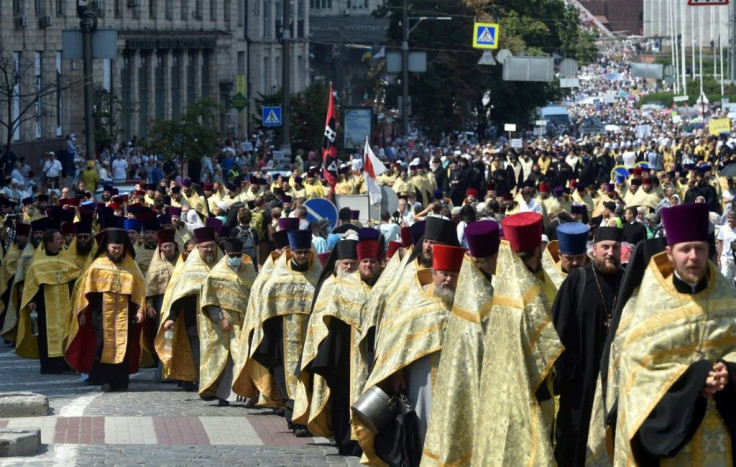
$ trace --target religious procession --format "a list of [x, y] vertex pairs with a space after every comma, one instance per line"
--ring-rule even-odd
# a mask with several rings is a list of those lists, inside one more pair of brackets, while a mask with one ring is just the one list
[[[366, 141], [364, 153], [338, 158], [334, 109], [330, 92], [323, 153], [296, 151], [288, 173], [276, 171], [266, 141], [228, 138], [195, 165], [174, 157], [147, 155], [136, 144], [115, 145], [83, 163], [70, 183], [55, 170], [55, 153], [45, 155], [42, 182], [36, 183], [20, 159], [4, 167], [8, 182], [0, 195], [0, 213], [3, 217], [0, 281], [2, 339], [19, 357], [38, 360], [41, 374], [79, 373], [80, 381], [109, 394], [135, 388], [134, 373], [151, 368], [158, 381], [226, 409], [235, 405], [269, 409], [294, 436], [328, 438], [338, 453], [374, 466], [667, 465], [731, 466], [736, 452], [736, 222], [736, 141], [729, 133], [683, 132], [665, 109], [641, 111], [624, 94], [608, 104], [570, 104], [571, 117], [582, 125], [592, 114], [607, 121], [626, 121], [619, 130], [532, 136], [519, 145], [504, 137], [473, 141], [460, 135], [408, 135], [388, 141]], [[629, 74], [629, 52], [611, 46], [581, 72], [594, 77], [579, 92], [632, 89], [642, 82]], [[726, 110], [713, 110], [712, 118], [730, 119]], [[616, 82], [604, 78], [611, 73], [626, 76]], [[315, 207], [332, 206], [334, 218]], [[366, 203], [340, 206], [351, 197]]]

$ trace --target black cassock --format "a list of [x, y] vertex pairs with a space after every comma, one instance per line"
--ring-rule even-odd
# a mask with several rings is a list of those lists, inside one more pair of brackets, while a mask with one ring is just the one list
[[350, 402], [351, 383], [350, 378], [350, 367], [352, 354], [351, 343], [351, 337], [352, 327], [341, 320], [331, 317], [328, 337], [319, 345], [316, 357], [308, 366], [306, 370], [311, 373], [316, 373], [324, 377], [330, 390], [331, 414], [331, 423], [337, 447], [340, 455], [360, 456], [363, 452], [357, 442], [351, 439], [351, 430], [350, 417], [351, 413]]
[[[594, 273], [592, 264], [585, 264], [584, 276], [579, 269], [572, 271], [561, 286], [554, 303], [552, 312], [555, 327], [565, 350], [555, 364], [555, 392], [560, 395], [558, 417], [556, 425], [556, 439], [555, 456], [559, 465], [572, 466], [583, 466], [585, 462], [588, 432], [597, 378], [599, 373], [601, 357], [606, 338], [608, 320], [613, 312], [617, 287], [622, 275], [621, 269], [615, 274]], [[582, 297], [578, 291], [582, 284]]]

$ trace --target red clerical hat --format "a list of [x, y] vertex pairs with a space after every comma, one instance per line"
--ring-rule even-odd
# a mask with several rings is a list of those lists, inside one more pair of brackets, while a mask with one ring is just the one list
[[508, 240], [513, 250], [517, 252], [530, 251], [541, 245], [542, 225], [542, 215], [532, 212], [525, 212], [511, 215], [502, 220], [502, 225], [504, 237]]
[[358, 243], [357, 248], [358, 260], [361, 261], [364, 259], [374, 259], [380, 262], [381, 258], [381, 246], [379, 242], [375, 240], [365, 240]]
[[461, 247], [450, 246], [438, 244], [432, 245], [433, 251], [433, 269], [437, 271], [459, 272], [462, 265], [463, 257], [465, 253], [465, 249]]

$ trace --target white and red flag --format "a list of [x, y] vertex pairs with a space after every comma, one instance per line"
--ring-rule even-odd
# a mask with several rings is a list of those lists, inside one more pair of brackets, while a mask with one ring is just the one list
[[382, 197], [381, 190], [376, 178], [379, 175], [387, 171], [387, 169], [381, 161], [374, 154], [369, 144], [368, 137], [366, 137], [364, 152], [364, 158], [363, 165], [364, 177], [371, 206], [372, 205], [380, 205]]

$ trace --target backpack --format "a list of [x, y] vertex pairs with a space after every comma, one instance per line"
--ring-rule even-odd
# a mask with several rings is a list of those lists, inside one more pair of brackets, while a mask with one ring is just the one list
[[243, 253], [247, 254], [251, 259], [256, 260], [256, 248], [255, 237], [250, 227], [243, 228], [242, 226], [237, 226], [232, 232], [236, 238], [240, 239], [243, 243]]

